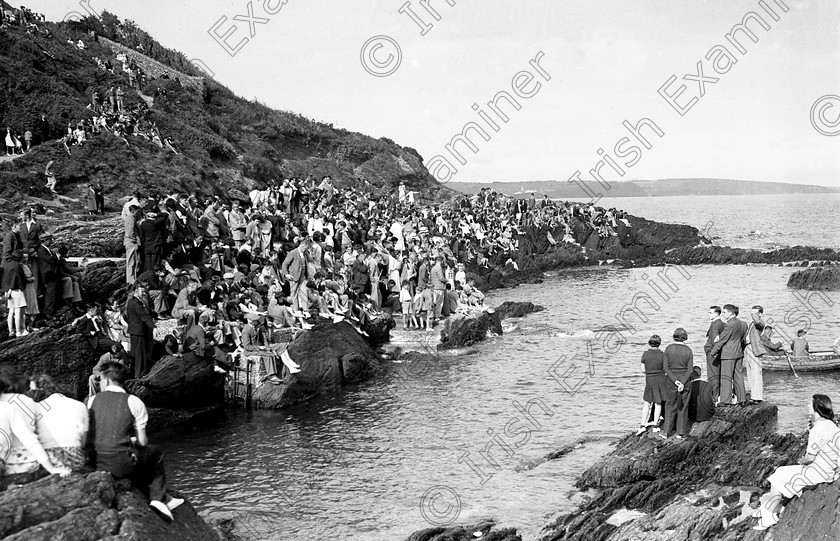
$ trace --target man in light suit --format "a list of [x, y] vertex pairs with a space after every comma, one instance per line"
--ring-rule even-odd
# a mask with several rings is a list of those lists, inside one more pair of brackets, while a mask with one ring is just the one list
[[761, 335], [764, 330], [766, 325], [763, 319], [763, 306], [757, 305], [752, 307], [751, 315], [752, 321], [750, 322], [747, 337], [747, 345], [745, 349], [745, 363], [747, 378], [749, 384], [751, 404], [763, 402], [763, 376], [762, 357], [768, 352], [761, 340]]
[[311, 243], [311, 238], [307, 236], [300, 241], [300, 245], [289, 253], [282, 264], [281, 271], [285, 278], [289, 280], [294, 311], [305, 311], [309, 309], [307, 288], [306, 283], [308, 278], [307, 267], [307, 252]]
[[739, 311], [738, 307], [727, 303], [723, 308], [722, 316], [726, 323], [722, 332], [709, 353], [713, 359], [719, 353], [721, 366], [720, 377], [721, 384], [720, 393], [720, 406], [732, 406], [732, 389], [734, 383], [734, 390], [738, 405], [745, 403], [746, 397], [743, 373], [743, 362], [745, 342], [745, 338], [748, 331], [748, 325], [737, 318]]

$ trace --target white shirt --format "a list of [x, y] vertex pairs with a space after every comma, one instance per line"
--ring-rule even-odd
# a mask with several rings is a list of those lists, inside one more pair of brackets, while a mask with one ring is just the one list
[[[135, 427], [137, 431], [145, 429], [148, 423], [148, 414], [145, 406], [141, 399], [133, 395], [128, 395], [128, 406], [131, 413], [135, 420]], [[127, 393], [123, 388], [116, 386], [108, 386], [102, 392], [108, 392]], [[87, 408], [90, 409], [97, 395], [93, 395], [87, 403]]]
[[[26, 449], [35, 460], [48, 462], [47, 456], [39, 442], [35, 430], [35, 424], [32, 422], [36, 414], [35, 402], [25, 395], [13, 393], [5, 393], [0, 396], [0, 460], [6, 462], [13, 451], [17, 452]], [[16, 471], [13, 465], [7, 464], [7, 473], [21, 473], [26, 470]], [[24, 457], [26, 462], [29, 457]]]
[[56, 392], [44, 400], [36, 403], [37, 419], [36, 427], [40, 444], [46, 449], [61, 447], [82, 447], [85, 443], [88, 430], [89, 415], [87, 409], [83, 403], [60, 394]]

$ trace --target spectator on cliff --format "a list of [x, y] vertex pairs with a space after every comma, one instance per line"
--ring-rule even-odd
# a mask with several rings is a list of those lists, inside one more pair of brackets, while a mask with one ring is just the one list
[[26, 285], [26, 277], [20, 262], [23, 252], [19, 247], [11, 253], [8, 260], [3, 262], [2, 290], [5, 294], [8, 313], [7, 321], [9, 336], [13, 338], [25, 336], [29, 334], [25, 327], [24, 311], [26, 307], [26, 298], [24, 292]]
[[653, 427], [653, 432], [660, 432], [659, 425], [662, 415], [662, 405], [667, 399], [669, 395], [668, 381], [664, 369], [664, 354], [659, 348], [661, 344], [661, 338], [657, 335], [652, 335], [648, 341], [649, 349], [643, 353], [641, 360], [642, 368], [646, 381], [643, 396], [643, 406], [640, 426], [637, 435], [644, 433], [649, 427]]
[[168, 296], [168, 285], [164, 279], [167, 274], [165, 267], [161, 264], [157, 264], [151, 269], [145, 271], [138, 276], [138, 280], [143, 281], [147, 286], [148, 304], [156, 319], [168, 319], [170, 318], [166, 315], [169, 311], [167, 296]]
[[70, 265], [66, 258], [69, 252], [68, 246], [60, 246], [56, 251], [57, 257], [58, 279], [58, 287], [64, 301], [68, 305], [79, 306], [82, 301], [81, 280], [80, 269]]
[[33, 377], [30, 381], [30, 390], [28, 394], [36, 404], [36, 429], [39, 441], [53, 464], [75, 472], [82, 472], [87, 464], [84, 449], [86, 442], [89, 422], [87, 409], [83, 403], [68, 397], [60, 392], [56, 384], [49, 375], [41, 374]]
[[109, 363], [115, 362], [124, 365], [128, 370], [128, 364], [129, 360], [123, 348], [118, 344], [113, 344], [109, 350], [101, 355], [96, 365], [93, 369], [88, 381], [88, 399], [97, 394], [103, 390], [101, 383], [101, 370]]
[[23, 135], [24, 141], [24, 146], [25, 152], [29, 152], [31, 150], [33, 139], [33, 134], [31, 128], [27, 128]]
[[37, 405], [22, 392], [26, 391], [25, 385], [9, 366], [0, 366], [0, 434], [4, 435], [5, 444], [0, 445], [0, 491], [11, 485], [29, 481], [43, 477], [43, 472], [64, 476], [69, 475], [70, 470], [53, 464], [39, 441], [36, 429], [37, 416], [36, 418]]
[[[719, 354], [721, 361], [721, 387], [719, 405], [726, 407], [745, 403], [746, 397], [743, 370], [745, 339], [748, 329], [748, 325], [737, 317], [739, 310], [737, 306], [727, 303], [723, 308], [722, 318], [725, 323], [724, 328], [709, 354], [714, 357]], [[734, 388], [734, 403], [733, 400], [733, 386]]]
[[169, 217], [167, 213], [159, 211], [157, 206], [154, 202], [148, 201], [145, 207], [145, 217], [138, 225], [138, 240], [143, 252], [143, 261], [145, 270], [150, 270], [160, 263], [163, 255], [163, 250], [166, 242], [169, 223]]
[[130, 346], [135, 378], [140, 378], [148, 371], [151, 365], [152, 350], [154, 343], [153, 332], [155, 328], [155, 323], [146, 302], [146, 285], [139, 281], [135, 283], [134, 290], [126, 305], [127, 330], [130, 337]]
[[808, 330], [804, 329], [800, 329], [797, 333], [797, 337], [792, 341], [790, 345], [792, 352], [793, 359], [798, 360], [808, 359], [809, 355], [809, 345], [805, 336]]
[[837, 465], [840, 458], [838, 454], [840, 442], [840, 429], [835, 422], [831, 399], [826, 395], [814, 394], [809, 404], [809, 417], [810, 427], [805, 455], [798, 460], [798, 465], [780, 466], [768, 478], [771, 488], [769, 492], [760, 498], [760, 506], [753, 516], [760, 519], [758, 524], [752, 529], [762, 531], [776, 524], [783, 509], [783, 499], [801, 496], [804, 488], [824, 483], [831, 483], [838, 479]]
[[108, 332], [107, 325], [100, 313], [99, 307], [93, 303], [89, 303], [87, 307], [85, 315], [80, 318], [78, 326], [79, 333], [86, 337], [89, 344], [94, 351], [101, 352], [108, 352], [114, 346], [120, 344], [109, 337]]
[[105, 98], [109, 105], [111, 114], [117, 112], [117, 107], [115, 87], [111, 85], [105, 94]]
[[109, 363], [102, 368], [103, 391], [90, 399], [87, 405], [90, 412], [90, 438], [94, 449], [96, 470], [109, 471], [115, 478], [128, 478], [140, 489], [148, 492], [152, 509], [167, 522], [174, 521], [172, 511], [182, 504], [184, 500], [167, 495], [163, 454], [157, 446], [149, 445], [146, 429], [148, 418], [146, 407], [138, 397], [128, 394], [123, 386], [128, 377], [126, 369], [120, 363]]
[[704, 351], [706, 356], [707, 374], [707, 380], [711, 384], [715, 391], [715, 396], [718, 396], [720, 392], [720, 361], [719, 354], [715, 356], [711, 356], [711, 351], [714, 345], [725, 325], [721, 318], [721, 308], [718, 306], [711, 306], [708, 311], [708, 315], [711, 322], [706, 334], [707, 339], [704, 347]]
[[116, 103], [116, 111], [122, 113], [124, 110], [124, 99], [125, 93], [120, 85], [118, 86], [115, 93]]
[[45, 317], [50, 318], [54, 316], [57, 307], [56, 302], [58, 283], [60, 276], [58, 257], [52, 248], [52, 235], [48, 233], [43, 233], [40, 238], [41, 242], [37, 250], [37, 256], [39, 276], [44, 292], [44, 306], [43, 313]]
[[5, 144], [7, 156], [12, 156], [14, 153], [15, 144], [14, 143], [14, 139], [10, 127], [6, 126]]
[[[56, 192], [57, 179], [53, 170], [55, 164], [55, 160], [50, 160], [46, 166], [44, 174], [45, 174], [46, 182], [45, 187], [55, 194]], [[70, 152], [65, 141], [65, 148], [67, 148], [68, 153]]]
[[750, 391], [750, 404], [756, 404], [763, 401], [763, 382], [762, 359], [768, 352], [761, 340], [761, 335], [763, 332], [766, 324], [763, 318], [763, 307], [759, 305], [754, 305], [751, 311], [751, 321], [748, 326], [747, 337], [747, 347], [744, 348], [744, 363], [746, 370], [748, 386]]
[[86, 194], [86, 205], [89, 215], [92, 216], [97, 213], [97, 203], [96, 192], [93, 181], [88, 184], [88, 188]]
[[673, 336], [674, 342], [667, 347], [664, 352], [663, 368], [669, 383], [664, 416], [664, 429], [666, 433], [660, 436], [664, 438], [673, 436], [676, 428], [676, 439], [683, 439], [687, 433], [688, 425], [688, 409], [692, 388], [690, 381], [693, 370], [693, 352], [685, 343], [688, 337], [687, 332], [681, 327], [675, 330]]

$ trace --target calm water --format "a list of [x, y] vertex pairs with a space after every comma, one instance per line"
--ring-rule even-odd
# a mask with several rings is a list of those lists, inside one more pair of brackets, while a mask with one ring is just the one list
[[[546, 311], [508, 322], [505, 335], [480, 345], [472, 355], [442, 356], [429, 366], [388, 363], [385, 373], [361, 385], [344, 388], [343, 394], [280, 412], [230, 413], [209, 425], [154, 435], [165, 444], [171, 483], [186, 494], [206, 518], [237, 518], [237, 532], [249, 539], [363, 539], [378, 540], [405, 539], [412, 531], [454, 520], [460, 523], [491, 517], [520, 529], [524, 539], [534, 539], [554, 514], [572, 510], [582, 497], [572, 489], [576, 476], [609, 450], [609, 443], [637, 427], [644, 381], [638, 362], [651, 333], [668, 338], [677, 326], [686, 327], [696, 359], [701, 359], [708, 305], [731, 302], [742, 307], [761, 303], [780, 331], [792, 336], [799, 327], [808, 326], [811, 349], [826, 349], [840, 333], [840, 294], [834, 293], [826, 301], [812, 295], [810, 311], [784, 286], [793, 268], [764, 266], [728, 267], [700, 266], [668, 271], [669, 284], [655, 269], [582, 269], [547, 276], [545, 282], [490, 294], [491, 305], [508, 300], [530, 300], [545, 305]], [[780, 406], [779, 431], [804, 431], [805, 405], [813, 393], [822, 392], [839, 399], [836, 374], [802, 375], [799, 380], [784, 372], [765, 376], [766, 397]], [[623, 344], [615, 333], [594, 337], [592, 332], [619, 323], [615, 316], [639, 293], [651, 295], [657, 306], [637, 302], [640, 314], [627, 313]], [[549, 452], [585, 438], [583, 446], [560, 459], [527, 468]], [[652, 209], [626, 209], [660, 219]], [[529, 404], [530, 421], [519, 409]], [[683, 212], [683, 220], [702, 212]], [[826, 241], [818, 234], [810, 244]], [[817, 215], [809, 223], [822, 223]]]
[[773, 195], [711, 196], [603, 198], [598, 205], [622, 209], [634, 215], [657, 221], [691, 225], [698, 228], [722, 246], [768, 250], [797, 245], [837, 248], [840, 244], [840, 220], [837, 215], [840, 210], [840, 193], [827, 194]]

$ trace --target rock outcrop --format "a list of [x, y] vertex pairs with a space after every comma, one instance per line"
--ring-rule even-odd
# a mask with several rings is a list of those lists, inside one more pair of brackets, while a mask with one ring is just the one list
[[500, 320], [522, 317], [528, 314], [545, 310], [544, 306], [537, 305], [531, 302], [523, 302], [506, 301], [494, 310], [499, 314]]
[[188, 501], [173, 512], [176, 521], [168, 525], [152, 511], [146, 498], [126, 481], [115, 481], [107, 472], [94, 472], [86, 475], [76, 474], [63, 478], [52, 476], [19, 487], [0, 492], [0, 538], [12, 541], [52, 541], [58, 539], [71, 539], [75, 541], [168, 541], [174, 539], [182, 541], [219, 541], [219, 534], [200, 518]]
[[[806, 437], [775, 434], [777, 407], [765, 404], [743, 408], [720, 409], [710, 421], [693, 425], [689, 437], [682, 440], [663, 440], [650, 434], [624, 437], [613, 451], [586, 471], [578, 480], [579, 489], [599, 488], [598, 493], [575, 512], [560, 517], [544, 530], [543, 541], [576, 540], [623, 540], [716, 539], [720, 540], [763, 539], [764, 534], [750, 530], [755, 521], [749, 519], [753, 509], [748, 505], [766, 490], [766, 478], [779, 466], [792, 463], [805, 452]], [[629, 510], [637, 513], [623, 520], [618, 517]], [[786, 512], [782, 522], [792, 520], [795, 514]]]
[[495, 312], [484, 311], [479, 313], [459, 314], [454, 315], [446, 319], [440, 332], [441, 340], [437, 348], [441, 350], [461, 348], [472, 345], [486, 339], [489, 334], [501, 335], [503, 331], [499, 314]]
[[142, 399], [147, 407], [160, 408], [193, 409], [223, 401], [223, 376], [215, 372], [213, 365], [193, 355], [186, 355], [180, 357], [166, 356], [156, 362], [150, 372], [142, 378], [128, 381], [126, 385], [128, 391]]
[[835, 291], [840, 291], [840, 265], [810, 268], [794, 272], [790, 277], [787, 283], [787, 288], [810, 290]]
[[343, 384], [360, 382], [372, 376], [380, 370], [380, 359], [362, 335], [346, 322], [336, 324], [330, 323], [317, 324], [314, 328], [299, 335], [288, 349], [291, 358], [300, 365], [300, 372], [289, 376], [283, 385], [263, 384], [255, 390], [252, 398], [254, 407], [269, 409], [286, 407], [340, 388]]
[[408, 539], [408, 541], [473, 541], [477, 539], [484, 541], [521, 541], [521, 536], [517, 534], [515, 529], [510, 528], [502, 529], [493, 529], [497, 526], [493, 520], [488, 520], [474, 525], [456, 526], [442, 526], [429, 528], [415, 532]]
[[5, 342], [0, 350], [0, 364], [9, 363], [20, 376], [44, 373], [49, 374], [54, 380], [63, 385], [70, 396], [82, 400], [88, 393], [88, 378], [98, 359], [98, 355], [89, 344], [86, 337], [74, 333], [72, 326], [66, 326], [58, 329], [48, 328], [24, 337]]

